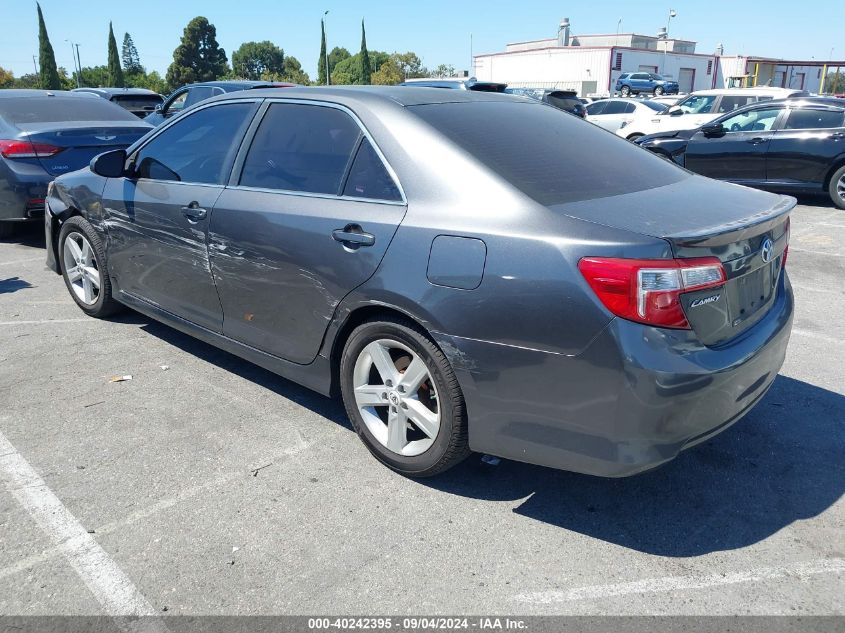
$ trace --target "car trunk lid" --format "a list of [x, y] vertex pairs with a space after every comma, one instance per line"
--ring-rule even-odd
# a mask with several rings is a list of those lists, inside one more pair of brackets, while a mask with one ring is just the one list
[[661, 188], [606, 198], [559, 205], [552, 208], [572, 217], [662, 239], [669, 243], [674, 257], [679, 259], [715, 257], [723, 264], [727, 279], [722, 287], [681, 294], [681, 300], [688, 322], [703, 344], [713, 346], [726, 342], [750, 328], [766, 314], [774, 301], [789, 238], [789, 214], [795, 205], [795, 199], [712, 181], [699, 177], [693, 177]]
[[48, 152], [38, 158], [40, 164], [49, 173], [56, 176], [85, 167], [94, 156], [109, 150], [126, 148], [152, 129], [150, 125], [140, 121], [102, 121], [21, 123], [16, 126], [22, 131], [18, 138], [28, 140], [35, 145], [51, 146], [61, 151]]

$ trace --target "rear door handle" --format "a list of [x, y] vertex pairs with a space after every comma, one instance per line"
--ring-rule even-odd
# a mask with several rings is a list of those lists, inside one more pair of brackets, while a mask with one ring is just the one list
[[207, 210], [203, 208], [199, 207], [199, 202], [194, 201], [185, 206], [181, 207], [181, 212], [189, 221], [196, 222], [203, 219], [207, 216]]
[[354, 249], [363, 246], [372, 246], [375, 242], [375, 236], [366, 232], [358, 225], [350, 224], [343, 228], [332, 231], [332, 238], [343, 245]]
[[757, 145], [765, 142], [766, 140], [765, 138], [759, 137], [755, 137], [753, 138], [748, 140], [747, 142], [753, 145]]

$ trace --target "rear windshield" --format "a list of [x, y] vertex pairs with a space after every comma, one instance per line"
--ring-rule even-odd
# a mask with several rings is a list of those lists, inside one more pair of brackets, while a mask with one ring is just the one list
[[665, 110], [669, 107], [665, 104], [649, 100], [643, 100], [641, 103], [644, 105], [657, 112], [661, 112]]
[[93, 97], [60, 97], [36, 97], [6, 98], [0, 99], [0, 116], [9, 123], [14, 125], [24, 123], [47, 122], [84, 121], [137, 121], [136, 117], [122, 108], [106, 100]]
[[541, 103], [481, 102], [434, 104], [412, 106], [408, 109], [510, 183], [541, 204], [550, 205], [612, 196], [669, 185], [688, 177], [687, 172], [648, 151], [565, 112]]
[[157, 95], [117, 95], [112, 97], [112, 101], [126, 109], [138, 109], [136, 110], [146, 109], [153, 110], [156, 105], [163, 102], [163, 98]]

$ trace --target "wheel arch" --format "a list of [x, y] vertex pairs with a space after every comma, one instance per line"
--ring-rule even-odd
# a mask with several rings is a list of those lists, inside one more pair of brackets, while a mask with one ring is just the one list
[[823, 185], [824, 190], [827, 190], [829, 188], [833, 175], [840, 169], [845, 166], [845, 152], [844, 152], [834, 159], [832, 167], [826, 173]]

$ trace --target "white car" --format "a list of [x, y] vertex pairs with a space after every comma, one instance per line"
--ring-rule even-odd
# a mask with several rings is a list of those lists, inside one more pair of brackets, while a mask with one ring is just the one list
[[639, 117], [617, 130], [616, 134], [629, 140], [634, 140], [642, 136], [662, 132], [697, 128], [735, 109], [758, 101], [785, 98], [800, 95], [807, 95], [805, 91], [783, 88], [757, 87], [741, 89], [717, 89], [697, 91], [670, 107], [662, 113], [647, 117]]
[[638, 117], [652, 117], [669, 107], [650, 100], [638, 100], [627, 98], [609, 98], [592, 102], [586, 106], [587, 115], [586, 120], [614, 133]]

